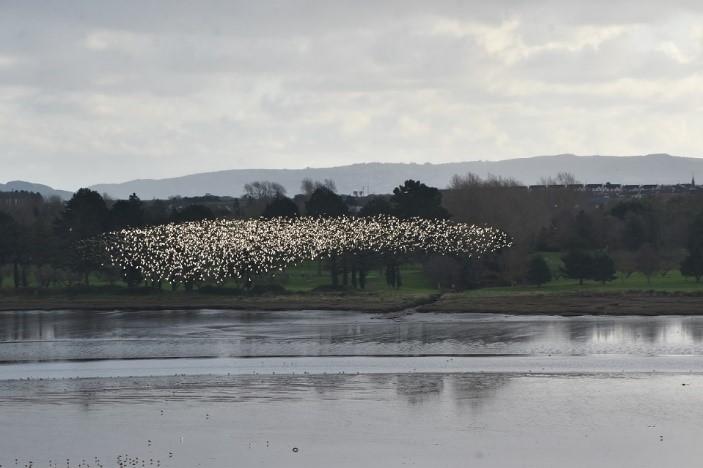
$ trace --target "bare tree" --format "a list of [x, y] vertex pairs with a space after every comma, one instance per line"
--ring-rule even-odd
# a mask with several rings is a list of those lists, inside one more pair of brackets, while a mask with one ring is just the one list
[[626, 250], [622, 250], [613, 252], [612, 256], [615, 262], [617, 270], [622, 274], [621, 277], [622, 281], [631, 277], [631, 275], [637, 271], [637, 263], [635, 257], [633, 253]]
[[304, 178], [301, 183], [301, 193], [308, 197], [314, 192], [315, 188], [315, 183], [312, 179], [308, 178]]
[[539, 184], [545, 186], [556, 185], [560, 185], [564, 186], [568, 185], [579, 184], [580, 183], [573, 174], [565, 171], [558, 173], [555, 177], [549, 176], [540, 178]]
[[479, 176], [470, 172], [463, 176], [457, 174], [453, 176], [449, 185], [449, 189], [453, 190], [457, 190], [466, 189], [474, 187], [480, 187], [483, 181]]
[[286, 190], [282, 185], [275, 182], [267, 181], [256, 181], [254, 182], [245, 184], [244, 189], [245, 193], [245, 197], [256, 200], [271, 200], [277, 196], [286, 194]]
[[463, 176], [459, 175], [454, 175], [451, 180], [449, 186], [449, 190], [457, 190], [482, 187], [495, 188], [523, 186], [520, 182], [513, 178], [498, 176], [491, 174], [484, 180], [479, 176], [470, 172]]
[[649, 244], [644, 244], [637, 253], [636, 260], [636, 264], [637, 270], [645, 276], [649, 285], [652, 278], [651, 277], [660, 270], [660, 259], [656, 250]]
[[325, 188], [335, 193], [337, 192], [336, 183], [331, 179], [325, 179], [321, 182], [319, 181], [315, 181], [309, 178], [306, 178], [301, 181], [301, 191], [307, 199], [311, 196], [313, 192], [319, 188]]
[[580, 183], [572, 173], [566, 172], [559, 172], [556, 177], [556, 180], [557, 184], [564, 185], [571, 185]]

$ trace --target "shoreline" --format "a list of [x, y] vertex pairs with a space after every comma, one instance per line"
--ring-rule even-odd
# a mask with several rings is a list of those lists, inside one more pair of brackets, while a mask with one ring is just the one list
[[200, 309], [265, 311], [304, 310], [357, 311], [373, 313], [398, 313], [410, 310], [428, 313], [485, 313], [515, 315], [555, 315], [559, 316], [602, 315], [664, 316], [669, 315], [703, 315], [703, 294], [635, 292], [609, 294], [605, 293], [577, 294], [541, 294], [473, 296], [460, 293], [441, 293], [394, 292], [390, 294], [380, 294], [372, 292], [354, 293], [296, 293], [269, 295], [224, 295], [172, 293], [139, 295], [135, 294], [106, 295], [85, 293], [71, 295], [63, 293], [51, 294], [0, 294], [0, 312], [28, 311], [90, 310], [101, 311], [112, 310], [137, 311], [196, 310]]
[[541, 294], [475, 297], [467, 298], [460, 295], [451, 293], [443, 295], [441, 299], [433, 303], [420, 306], [418, 310], [424, 312], [464, 312], [518, 315], [547, 315], [570, 316], [588, 315], [637, 316], [703, 315], [703, 296], [696, 294], [633, 292], [614, 294]]
[[201, 309], [268, 311], [303, 310], [357, 311], [373, 313], [393, 313], [421, 306], [437, 300], [440, 295], [415, 293], [384, 295], [369, 293], [297, 293], [270, 295], [266, 294], [249, 296], [235, 295], [230, 296], [202, 294], [177, 294], [167, 293], [148, 295], [107, 295], [79, 294], [72, 296], [61, 294], [41, 296], [23, 295], [0, 295], [0, 312], [27, 311], [91, 310], [100, 311], [113, 310], [136, 311], [197, 310]]

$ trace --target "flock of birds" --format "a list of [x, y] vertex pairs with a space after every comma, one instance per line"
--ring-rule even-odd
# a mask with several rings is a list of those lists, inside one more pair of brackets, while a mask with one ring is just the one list
[[405, 255], [421, 253], [468, 257], [478, 257], [511, 246], [511, 241], [507, 233], [492, 227], [471, 225], [443, 220], [414, 218], [402, 219], [390, 216], [362, 217], [310, 217], [236, 220], [214, 220], [126, 229], [106, 234], [98, 242], [107, 256], [106, 261], [123, 270], [135, 269], [147, 280], [184, 284], [193, 284], [211, 281], [219, 284], [231, 278], [248, 281], [259, 275], [276, 272], [303, 261], [343, 255]]

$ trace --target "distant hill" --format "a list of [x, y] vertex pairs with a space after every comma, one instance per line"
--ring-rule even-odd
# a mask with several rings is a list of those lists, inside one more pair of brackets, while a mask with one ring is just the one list
[[68, 199], [72, 196], [72, 192], [62, 190], [58, 190], [48, 186], [24, 181], [11, 181], [4, 184], [0, 183], [0, 192], [25, 191], [29, 192], [40, 193], [45, 198], [58, 197], [62, 199]]
[[514, 178], [527, 185], [538, 183], [541, 177], [553, 176], [562, 171], [573, 173], [579, 181], [584, 183], [667, 184], [690, 182], [692, 175], [699, 175], [703, 182], [703, 158], [691, 158], [659, 154], [640, 156], [577, 156], [569, 154], [542, 156], [495, 161], [476, 161], [436, 164], [368, 163], [326, 168], [284, 169], [238, 169], [196, 174], [173, 178], [136, 180], [114, 184], [98, 184], [90, 188], [117, 198], [125, 198], [136, 192], [142, 199], [165, 198], [172, 196], [194, 196], [206, 194], [240, 196], [246, 183], [259, 180], [273, 181], [282, 184], [290, 196], [299, 192], [302, 179], [309, 178], [315, 180], [334, 179], [339, 192], [347, 194], [361, 190], [372, 193], [387, 193], [407, 179], [418, 179], [430, 185], [443, 188], [448, 185], [453, 175], [472, 172], [484, 178], [490, 174]]

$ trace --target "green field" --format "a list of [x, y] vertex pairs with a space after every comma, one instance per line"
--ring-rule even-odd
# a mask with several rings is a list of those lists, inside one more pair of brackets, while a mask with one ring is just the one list
[[[309, 291], [315, 288], [327, 285], [331, 282], [329, 272], [325, 271], [320, 272], [317, 262], [308, 262], [288, 269], [282, 276], [280, 283], [287, 289], [293, 291]], [[424, 292], [437, 291], [430, 281], [424, 274], [420, 264], [408, 264], [401, 267], [402, 289], [418, 292]], [[367, 275], [367, 282], [366, 289], [372, 291], [393, 290], [386, 285], [384, 274], [380, 267], [369, 271]]]
[[[460, 293], [469, 297], [482, 297], [508, 295], [592, 293], [612, 293], [636, 291], [651, 291], [693, 293], [703, 293], [703, 282], [697, 283], [694, 279], [683, 277], [677, 270], [653, 276], [650, 284], [642, 274], [635, 273], [628, 277], [620, 273], [616, 280], [603, 284], [592, 281], [586, 281], [580, 286], [576, 280], [560, 278], [541, 286], [522, 285], [505, 287], [490, 287], [465, 291]], [[402, 287], [397, 291], [387, 286], [383, 272], [380, 267], [370, 270], [367, 276], [367, 291], [377, 294], [388, 294], [415, 293], [430, 294], [439, 290], [424, 273], [419, 262], [401, 266]], [[259, 281], [258, 284], [272, 284], [279, 285], [292, 293], [305, 293], [330, 285], [329, 272], [320, 269], [318, 263], [310, 261], [290, 268], [275, 277]], [[127, 288], [122, 281], [109, 281], [101, 275], [91, 275], [90, 282], [93, 287], [113, 286], [119, 288]], [[1, 288], [7, 292], [13, 288], [13, 282], [9, 271], [5, 269]], [[558, 273], [559, 265], [559, 255], [547, 255], [547, 260], [553, 270]], [[222, 285], [225, 290], [239, 288], [240, 284], [233, 281]], [[30, 287], [37, 287], [35, 279], [29, 274]], [[60, 285], [50, 289], [63, 289]], [[166, 287], [163, 292], [169, 292], [170, 288]]]
[[[311, 261], [290, 268], [272, 278], [261, 278], [255, 283], [260, 285], [271, 284], [279, 285], [292, 292], [307, 292], [322, 287], [329, 286], [331, 282], [329, 272], [319, 268], [318, 262]], [[421, 293], [436, 292], [436, 288], [424, 274], [420, 264], [406, 264], [401, 267], [402, 286], [401, 290]], [[380, 268], [368, 270], [366, 281], [366, 290], [373, 292], [385, 291], [390, 292], [395, 291], [386, 284], [384, 274]], [[93, 273], [90, 277], [90, 285], [96, 287], [112, 286], [119, 287], [126, 287], [126, 284], [119, 280], [111, 282], [101, 275]], [[5, 271], [2, 280], [2, 289], [12, 289], [14, 284], [10, 272]], [[225, 289], [242, 287], [241, 285], [233, 280], [221, 285]], [[37, 287], [38, 283], [33, 275], [29, 273], [28, 280], [30, 287]], [[60, 285], [53, 285], [51, 289], [61, 289]], [[341, 285], [342, 278], [341, 273], [339, 279]], [[202, 286], [216, 286], [214, 284]], [[165, 287], [165, 291], [171, 288]]]
[[595, 293], [615, 293], [641, 291], [650, 291], [692, 293], [703, 293], [703, 282], [697, 283], [694, 279], [684, 277], [677, 271], [671, 271], [664, 276], [660, 275], [653, 276], [650, 284], [642, 274], [634, 273], [627, 279], [621, 273], [616, 280], [604, 284], [592, 281], [584, 281], [584, 285], [579, 285], [578, 281], [569, 279], [558, 279], [539, 287], [530, 285], [521, 286], [486, 288], [465, 291], [461, 294], [474, 297], [483, 296], [550, 294]]

